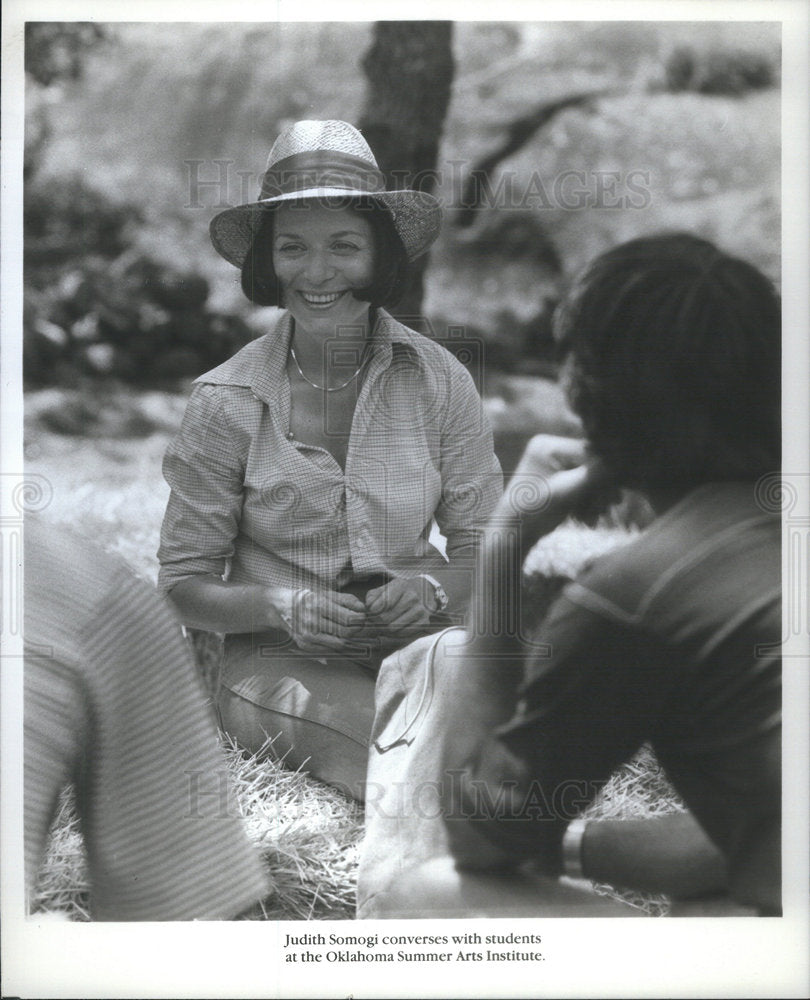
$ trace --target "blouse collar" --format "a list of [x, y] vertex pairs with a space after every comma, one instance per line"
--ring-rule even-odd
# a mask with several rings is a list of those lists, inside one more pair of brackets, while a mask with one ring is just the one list
[[[285, 310], [273, 330], [247, 345], [229, 360], [195, 380], [196, 383], [238, 386], [250, 388], [259, 399], [276, 409], [284, 396], [289, 393], [289, 383], [286, 377], [286, 366], [293, 329], [293, 317]], [[422, 335], [401, 324], [382, 309], [378, 309], [372, 336], [373, 359], [369, 371], [370, 376], [385, 369], [391, 364], [394, 344], [400, 344], [412, 350]]]

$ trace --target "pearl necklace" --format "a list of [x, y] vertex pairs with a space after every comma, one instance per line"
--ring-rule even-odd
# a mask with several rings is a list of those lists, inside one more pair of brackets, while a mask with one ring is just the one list
[[301, 378], [313, 387], [320, 391], [331, 393], [339, 391], [345, 388], [357, 378], [368, 359], [367, 351], [368, 343], [364, 348], [363, 355], [359, 366], [350, 378], [340, 385], [334, 387], [322, 386], [310, 379], [303, 371], [297, 358], [292, 341], [290, 343], [290, 353], [296, 368]]

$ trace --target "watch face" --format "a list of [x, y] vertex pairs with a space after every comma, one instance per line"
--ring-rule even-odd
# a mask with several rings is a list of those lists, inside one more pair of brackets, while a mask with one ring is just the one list
[[434, 606], [433, 611], [438, 612], [443, 611], [448, 605], [449, 601], [445, 590], [439, 582], [427, 574], [422, 574], [422, 578], [429, 584], [432, 592]]

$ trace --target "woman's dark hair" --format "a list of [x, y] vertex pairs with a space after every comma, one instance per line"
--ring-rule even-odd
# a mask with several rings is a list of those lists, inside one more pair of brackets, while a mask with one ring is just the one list
[[[402, 297], [407, 289], [412, 273], [405, 249], [388, 210], [369, 197], [329, 199], [329, 208], [348, 209], [368, 221], [371, 227], [374, 245], [372, 282], [366, 288], [352, 290], [354, 296], [375, 306], [387, 307], [394, 306]], [[263, 211], [263, 219], [249, 250], [241, 270], [241, 286], [248, 299], [260, 306], [276, 306], [281, 304], [281, 288], [272, 263], [273, 226], [275, 215], [274, 207]]]
[[771, 282], [751, 264], [723, 253], [709, 242], [687, 234], [676, 233], [632, 240], [600, 256], [592, 263], [556, 317], [556, 333], [568, 355], [566, 374], [569, 401], [580, 417], [595, 454], [602, 458], [620, 484], [638, 488], [688, 486], [714, 480], [751, 480], [779, 468], [781, 439], [781, 313], [779, 297]]

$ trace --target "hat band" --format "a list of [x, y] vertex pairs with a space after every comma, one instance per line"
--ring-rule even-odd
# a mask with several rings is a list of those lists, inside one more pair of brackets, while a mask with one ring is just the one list
[[364, 195], [385, 191], [385, 180], [383, 174], [374, 165], [359, 157], [333, 150], [317, 150], [294, 154], [279, 161], [264, 173], [259, 200], [265, 200], [317, 188], [334, 188], [352, 190]]

